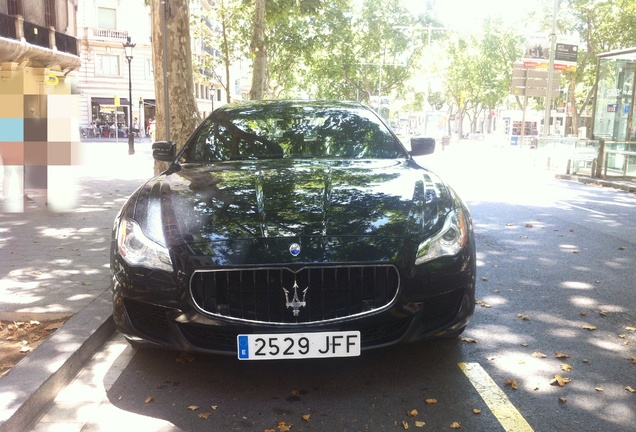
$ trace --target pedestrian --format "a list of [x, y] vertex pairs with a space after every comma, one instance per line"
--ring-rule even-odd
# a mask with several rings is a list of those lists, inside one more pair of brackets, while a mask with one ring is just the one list
[[133, 123], [132, 131], [139, 139], [140, 135], [140, 127], [138, 119], [135, 116]]
[[151, 140], [151, 142], [154, 142], [155, 136], [155, 121], [153, 118], [150, 122], [149, 129], [149, 133]]

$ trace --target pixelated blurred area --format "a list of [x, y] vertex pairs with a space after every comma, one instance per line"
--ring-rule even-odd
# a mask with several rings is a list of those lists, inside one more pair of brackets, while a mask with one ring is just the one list
[[27, 63], [8, 62], [0, 64], [0, 155], [0, 211], [13, 213], [33, 210], [70, 211], [76, 204], [76, 192], [72, 184], [72, 167], [79, 162], [79, 132], [77, 111], [78, 101], [74, 91], [73, 78], [48, 68], [29, 67]]

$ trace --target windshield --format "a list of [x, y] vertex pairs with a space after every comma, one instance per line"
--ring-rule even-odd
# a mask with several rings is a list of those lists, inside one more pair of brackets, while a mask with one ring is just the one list
[[364, 107], [299, 104], [284, 103], [286, 104], [259, 104], [247, 105], [218, 110], [205, 120], [188, 142], [181, 156], [181, 162], [205, 162], [251, 159], [292, 158], [343, 158], [350, 159], [373, 158], [399, 158], [408, 156], [400, 142], [377, 117], [374, 113]]

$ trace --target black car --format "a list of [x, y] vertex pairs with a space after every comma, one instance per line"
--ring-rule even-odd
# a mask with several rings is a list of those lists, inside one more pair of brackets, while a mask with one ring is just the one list
[[414, 161], [413, 156], [431, 153], [435, 147], [426, 140], [412, 139], [409, 152], [375, 112], [358, 103], [323, 101], [253, 101], [227, 105], [212, 112], [177, 153], [174, 143], [160, 142], [153, 145], [154, 158], [172, 162], [168, 169], [139, 187], [124, 205], [115, 220], [112, 238], [111, 264], [115, 324], [133, 345], [150, 344], [184, 350], [237, 355], [239, 359], [265, 359], [352, 356], [365, 349], [436, 337], [455, 337], [462, 332], [474, 311], [476, 262], [473, 229], [469, 211], [454, 191], [437, 176]]

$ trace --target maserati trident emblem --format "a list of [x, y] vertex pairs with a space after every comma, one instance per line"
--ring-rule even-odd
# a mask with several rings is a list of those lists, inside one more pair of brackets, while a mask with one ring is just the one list
[[294, 243], [290, 245], [289, 250], [290, 254], [295, 257], [299, 255], [301, 249], [299, 244], [295, 243]]
[[283, 287], [283, 290], [285, 295], [286, 303], [286, 307], [289, 308], [291, 307], [293, 310], [293, 316], [299, 316], [299, 309], [306, 306], [306, 302], [305, 300], [307, 291], [309, 287], [305, 288], [302, 292], [302, 300], [299, 299], [298, 294], [298, 290], [299, 288], [296, 281], [294, 282], [293, 291], [294, 291], [292, 300], [290, 303], [289, 296], [289, 291]]

